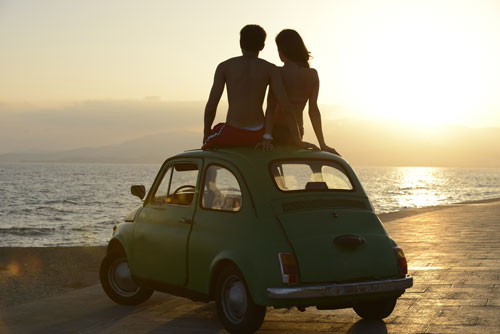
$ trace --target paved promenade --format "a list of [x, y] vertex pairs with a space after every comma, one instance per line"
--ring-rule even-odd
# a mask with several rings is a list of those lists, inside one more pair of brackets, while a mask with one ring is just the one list
[[[484, 333], [500, 333], [500, 201], [450, 206], [437, 210], [419, 211], [415, 214], [386, 222], [385, 226], [394, 239], [403, 247], [409, 260], [409, 273], [414, 276], [414, 287], [407, 291], [399, 300], [395, 310], [385, 321], [371, 322], [359, 318], [352, 309], [332, 311], [321, 311], [311, 308], [302, 313], [296, 310], [268, 310], [266, 319], [259, 333]], [[26, 332], [49, 333], [200, 333], [226, 333], [217, 321], [214, 304], [195, 303], [184, 299], [163, 294], [155, 294], [151, 300], [138, 307], [119, 306], [108, 300], [98, 285], [54, 297], [5, 309], [0, 315], [0, 333], [21, 333]]]

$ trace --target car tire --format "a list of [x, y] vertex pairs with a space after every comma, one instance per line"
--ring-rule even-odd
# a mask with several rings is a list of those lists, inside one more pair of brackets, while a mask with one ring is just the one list
[[354, 311], [361, 317], [365, 319], [374, 320], [379, 320], [383, 319], [387, 317], [391, 314], [395, 307], [398, 298], [392, 298], [390, 299], [385, 299], [362, 303], [353, 306]]
[[235, 334], [248, 333], [252, 333], [260, 328], [264, 320], [266, 312], [266, 307], [258, 305], [254, 303], [242, 274], [235, 266], [228, 266], [222, 270], [218, 277], [216, 284], [216, 294], [215, 298], [216, 302], [218, 316], [225, 329], [229, 332]]
[[119, 304], [126, 305], [138, 305], [150, 298], [154, 291], [146, 288], [140, 287], [132, 280], [126, 256], [114, 253], [112, 253], [105, 256], [100, 267], [100, 279], [103, 289], [110, 299]]

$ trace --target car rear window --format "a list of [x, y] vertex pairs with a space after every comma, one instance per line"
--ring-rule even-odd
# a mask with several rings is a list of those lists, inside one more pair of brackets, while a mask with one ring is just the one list
[[318, 191], [341, 190], [346, 191], [353, 190], [353, 186], [349, 178], [341, 166], [333, 161], [307, 160], [289, 160], [285, 161], [277, 161], [271, 164], [271, 173], [274, 181], [280, 190], [285, 191]]

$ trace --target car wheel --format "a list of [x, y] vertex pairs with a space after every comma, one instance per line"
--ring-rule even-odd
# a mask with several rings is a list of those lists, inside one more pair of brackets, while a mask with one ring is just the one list
[[366, 319], [375, 320], [379, 320], [383, 319], [387, 317], [391, 314], [395, 307], [398, 298], [392, 298], [390, 299], [386, 299], [369, 302], [357, 304], [358, 305], [353, 306], [354, 311], [361, 317]]
[[216, 285], [216, 303], [218, 316], [225, 329], [231, 333], [252, 333], [260, 328], [264, 320], [267, 307], [254, 304], [247, 287], [242, 274], [237, 268], [231, 266], [224, 268], [218, 277]]
[[139, 287], [132, 279], [128, 264], [128, 260], [125, 256], [114, 253], [106, 255], [101, 264], [100, 271], [100, 278], [101, 284], [108, 297], [119, 304], [126, 305], [137, 305], [149, 299], [154, 291], [150, 289]]

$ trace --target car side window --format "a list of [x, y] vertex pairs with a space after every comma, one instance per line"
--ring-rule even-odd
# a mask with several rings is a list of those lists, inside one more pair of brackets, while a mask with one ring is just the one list
[[165, 173], [162, 180], [155, 193], [152, 200], [155, 203], [166, 203], [171, 177], [172, 171], [172, 167], [169, 167]]
[[194, 197], [199, 170], [197, 165], [192, 163], [178, 163], [168, 168], [164, 176], [153, 197], [153, 203], [160, 203], [178, 205], [190, 205], [192, 202]]
[[174, 165], [171, 181], [166, 201], [167, 204], [182, 205], [189, 205], [193, 202], [198, 176], [198, 165], [191, 163], [180, 163]]
[[224, 167], [213, 165], [206, 169], [202, 200], [202, 207], [207, 209], [227, 211], [235, 212], [240, 210], [242, 203], [242, 195], [240, 186], [234, 174]]

